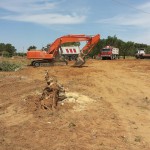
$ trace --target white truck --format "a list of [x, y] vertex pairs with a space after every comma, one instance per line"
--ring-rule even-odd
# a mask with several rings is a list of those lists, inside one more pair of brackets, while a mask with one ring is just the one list
[[145, 51], [145, 49], [143, 48], [139, 49], [138, 49], [136, 54], [135, 55], [136, 58], [139, 59], [150, 58], [150, 54], [146, 54]]

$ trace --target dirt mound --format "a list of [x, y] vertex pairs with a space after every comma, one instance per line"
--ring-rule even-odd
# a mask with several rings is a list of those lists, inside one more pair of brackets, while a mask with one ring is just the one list
[[[94, 102], [95, 100], [90, 98], [90, 97], [74, 92], [66, 92], [66, 99], [62, 100], [64, 101], [60, 101], [58, 102], [58, 106], [56, 110], [56, 111], [62, 109], [69, 109], [73, 111], [81, 111], [87, 109], [86, 107]], [[30, 112], [34, 113], [34, 112], [43, 110], [41, 106], [41, 102], [40, 97], [41, 93], [40, 95], [30, 95], [25, 98], [24, 101], [23, 105], [25, 105], [27, 111]], [[46, 102], [51, 105], [52, 105], [52, 99], [47, 99], [47, 101]], [[52, 111], [52, 109], [46, 109], [44, 110]]]

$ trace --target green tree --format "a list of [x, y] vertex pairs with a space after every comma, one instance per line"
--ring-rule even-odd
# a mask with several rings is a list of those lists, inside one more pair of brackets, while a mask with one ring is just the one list
[[118, 40], [116, 36], [116, 35], [112, 37], [110, 36], [109, 35], [107, 39], [106, 40], [106, 44], [112, 46], [116, 47], [117, 46], [117, 42]]
[[30, 47], [26, 50], [30, 51], [32, 49], [36, 49], [37, 47], [33, 45], [34, 46], [28, 46]]
[[150, 54], [150, 45], [148, 45], [146, 49], [146, 53], [149, 54]]
[[0, 55], [6, 56], [2, 54], [8, 54], [6, 55], [7, 57], [9, 56], [12, 57], [10, 56], [15, 56], [13, 55], [17, 52], [16, 51], [15, 47], [10, 44], [11, 43], [3, 44], [5, 43], [0, 43]]
[[26, 53], [20, 52], [19, 52], [15, 54], [18, 56], [23, 56], [21, 57], [26, 56]]
[[10, 57], [10, 53], [6, 51], [3, 51], [2, 54], [3, 57]]
[[88, 55], [93, 58], [93, 56], [95, 56], [99, 54], [100, 52], [101, 47], [102, 49], [102, 41], [99, 41], [94, 47], [93, 49]]
[[5, 47], [5, 51], [6, 51], [11, 55], [9, 56], [13, 56], [14, 55], [16, 51], [15, 47], [10, 44], [6, 44]]
[[62, 46], [80, 46], [80, 42], [68, 42], [61, 45]]

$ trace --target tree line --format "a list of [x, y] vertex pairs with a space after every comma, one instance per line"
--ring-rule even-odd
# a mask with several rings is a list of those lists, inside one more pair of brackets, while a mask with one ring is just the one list
[[145, 48], [145, 52], [148, 53], [150, 53], [150, 45], [145, 44], [141, 43], [135, 43], [131, 41], [128, 41], [126, 42], [120, 39], [119, 39], [115, 36], [111, 37], [113, 36], [109, 36], [105, 39], [101, 39], [100, 42], [98, 42], [94, 49], [90, 54], [91, 57], [98, 55], [103, 47], [108, 46], [112, 46], [118, 48], [119, 48], [119, 52], [120, 54], [118, 55], [123, 56], [135, 56], [135, 55], [137, 51], [137, 49], [141, 48]]
[[16, 52], [16, 48], [12, 45], [9, 43], [8, 44], [0, 43], [0, 55], [6, 57], [10, 57], [14, 56]]
[[[138, 48], [145, 48], [146, 52], [146, 53], [150, 53], [150, 45], [145, 44], [141, 43], [135, 43], [131, 41], [128, 41], [126, 42], [120, 39], [119, 39], [115, 36], [109, 36], [105, 39], [101, 39], [94, 48], [92, 52], [89, 55], [90, 57], [97, 56], [100, 52], [103, 47], [108, 46], [106, 45], [113, 46], [119, 48], [120, 52], [119, 56], [134, 56]], [[19, 52], [17, 52], [16, 48], [11, 44], [10, 43], [4, 44], [5, 43], [0, 43], [0, 56], [11, 57], [17, 55], [21, 56], [25, 56], [25, 53]], [[65, 43], [61, 46], [68, 46], [72, 45], [76, 46], [80, 46], [80, 42], [74, 42], [70, 43]], [[30, 47], [26, 50], [36, 49], [36, 46], [32, 45], [34, 46], [28, 46]]]
[[5, 44], [6, 43], [0, 43], [0, 56], [6, 57], [19, 56], [26, 56], [26, 53], [21, 52], [17, 52], [16, 47], [15, 49], [15, 45], [14, 47], [13, 45], [9, 43]]

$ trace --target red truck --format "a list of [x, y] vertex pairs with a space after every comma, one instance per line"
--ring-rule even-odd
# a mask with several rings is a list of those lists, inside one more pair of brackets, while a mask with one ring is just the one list
[[101, 50], [101, 51], [100, 55], [102, 60], [108, 59], [112, 60], [113, 59], [119, 59], [119, 49], [111, 46], [107, 46], [105, 47]]

